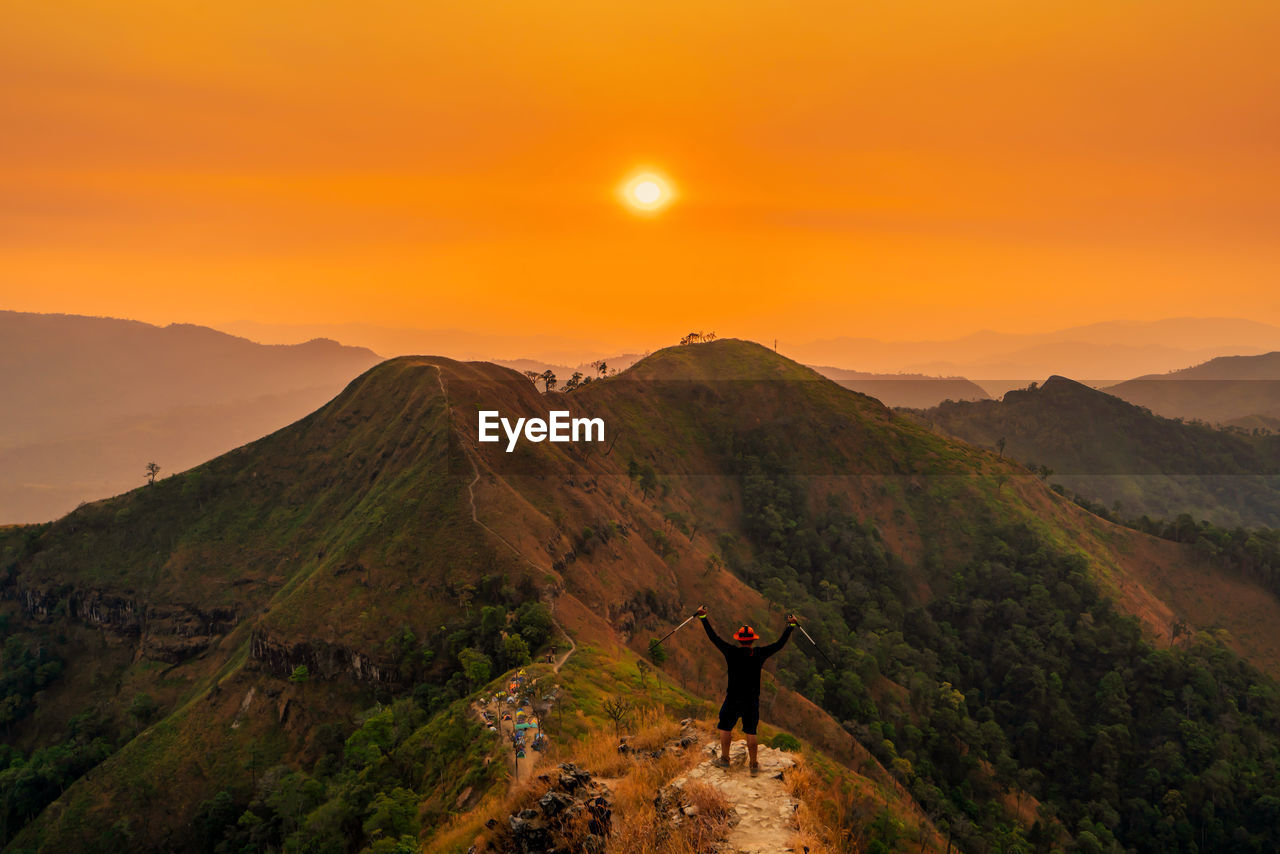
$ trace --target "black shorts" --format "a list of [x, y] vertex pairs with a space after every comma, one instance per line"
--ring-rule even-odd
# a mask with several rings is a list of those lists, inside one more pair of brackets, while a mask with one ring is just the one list
[[742, 729], [745, 734], [756, 735], [759, 721], [759, 701], [758, 697], [748, 699], [744, 698], [727, 697], [720, 709], [717, 728], [724, 731], [731, 731], [740, 717], [742, 722]]

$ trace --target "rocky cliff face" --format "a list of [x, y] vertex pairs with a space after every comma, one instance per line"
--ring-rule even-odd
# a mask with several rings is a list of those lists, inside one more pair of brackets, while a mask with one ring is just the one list
[[[177, 664], [201, 653], [237, 626], [241, 616], [231, 608], [202, 608], [186, 603], [151, 603], [105, 591], [62, 587], [14, 587], [6, 588], [5, 597], [16, 601], [33, 620], [44, 623], [70, 620], [102, 629], [111, 640], [135, 648], [144, 657]], [[345, 678], [355, 682], [398, 686], [401, 680], [398, 672], [372, 656], [344, 646], [318, 642], [284, 642], [258, 630], [251, 638], [251, 658], [267, 671], [279, 677], [289, 677], [297, 666], [304, 666], [317, 678]]]
[[121, 642], [137, 646], [145, 657], [178, 663], [202, 652], [237, 625], [239, 615], [231, 608], [202, 609], [194, 605], [182, 603], [150, 603], [100, 590], [58, 587], [11, 587], [6, 590], [6, 597], [17, 601], [24, 611], [35, 620], [47, 623], [66, 619], [101, 628]]
[[251, 641], [251, 658], [267, 671], [277, 676], [288, 678], [298, 666], [305, 666], [311, 675], [320, 678], [346, 678], [356, 682], [384, 684], [390, 686], [398, 686], [402, 680], [396, 671], [366, 654], [340, 645], [305, 641], [290, 643], [272, 638], [263, 631], [254, 632]]

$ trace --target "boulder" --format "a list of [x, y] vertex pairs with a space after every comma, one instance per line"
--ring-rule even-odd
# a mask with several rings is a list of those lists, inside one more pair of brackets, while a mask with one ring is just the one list
[[555, 791], [548, 791], [538, 802], [544, 816], [551, 817], [556, 815], [574, 804], [574, 800], [571, 796]]

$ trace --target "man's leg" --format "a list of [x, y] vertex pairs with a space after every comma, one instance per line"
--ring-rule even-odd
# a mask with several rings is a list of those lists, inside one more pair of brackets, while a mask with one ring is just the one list
[[744, 733], [746, 737], [749, 759], [749, 767], [754, 774], [758, 766], [757, 755], [758, 742], [757, 737], [757, 732], [759, 717], [758, 701], [743, 711], [742, 720]]
[[737, 721], [738, 715], [735, 706], [727, 696], [718, 715], [717, 727], [720, 732], [721, 749], [718, 760], [724, 767], [728, 767], [733, 728]]

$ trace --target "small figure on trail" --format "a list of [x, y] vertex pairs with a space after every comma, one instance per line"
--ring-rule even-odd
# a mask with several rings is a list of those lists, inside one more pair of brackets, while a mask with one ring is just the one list
[[751, 626], [742, 625], [732, 637], [739, 644], [735, 646], [719, 637], [709, 623], [705, 605], [695, 612], [708, 636], [725, 657], [728, 675], [726, 696], [719, 713], [718, 727], [721, 737], [721, 753], [714, 764], [727, 769], [733, 728], [740, 718], [747, 743], [750, 771], [753, 776], [759, 773], [757, 731], [759, 719], [759, 702], [761, 671], [766, 660], [784, 647], [798, 622], [794, 615], [787, 615], [787, 627], [776, 642], [757, 649], [752, 646], [759, 636]]

